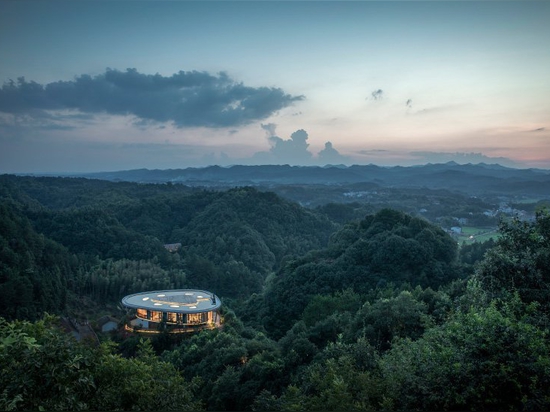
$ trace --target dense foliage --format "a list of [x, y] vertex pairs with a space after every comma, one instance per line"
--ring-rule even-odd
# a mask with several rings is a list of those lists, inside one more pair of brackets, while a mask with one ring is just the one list
[[73, 278], [73, 272], [76, 268], [76, 263], [64, 247], [36, 232], [29, 221], [23, 213], [20, 206], [9, 201], [0, 203], [0, 315], [9, 318], [34, 319], [44, 311], [58, 311], [65, 307], [67, 288]]
[[[424, 220], [392, 209], [383, 209], [357, 217], [363, 207], [330, 205], [311, 211], [273, 195], [249, 188], [214, 191], [193, 190], [178, 185], [144, 185], [71, 179], [0, 177], [0, 410], [140, 410], [144, 409], [223, 410], [550, 410], [550, 354], [548, 293], [550, 286], [550, 214], [539, 212], [535, 221], [503, 220], [498, 241], [460, 246], [438, 227]], [[100, 335], [99, 342], [78, 342], [61, 328], [60, 319], [42, 312], [68, 315], [87, 309], [91, 317], [113, 311], [123, 295], [143, 290], [194, 287], [209, 289], [223, 297], [223, 328], [178, 338], [162, 332], [149, 340], [123, 334]], [[162, 246], [166, 243], [182, 243], [180, 250], [170, 253]]]
[[510, 293], [518, 293], [521, 299], [526, 303], [537, 302], [544, 313], [550, 316], [550, 216], [546, 213], [540, 211], [537, 215], [537, 222], [534, 224], [516, 219], [501, 225], [501, 232], [504, 236], [498, 243], [496, 247], [489, 251], [478, 273], [477, 277], [483, 285], [485, 289], [489, 291], [493, 297], [508, 297]]
[[[218, 192], [189, 189], [180, 185], [145, 185], [105, 182], [82, 179], [0, 176], [0, 213], [2, 229], [0, 236], [3, 256], [0, 277], [4, 298], [0, 304], [0, 316], [34, 319], [44, 310], [57, 313], [65, 309], [65, 293], [83, 294], [101, 302], [116, 302], [126, 294], [143, 290], [189, 287], [211, 290], [223, 297], [246, 297], [261, 290], [264, 280], [287, 255], [297, 255], [325, 245], [336, 226], [326, 218], [273, 195], [248, 188]], [[170, 253], [162, 246], [167, 243], [182, 243], [182, 248], [176, 253]]]
[[106, 343], [98, 347], [75, 342], [55, 324], [55, 319], [47, 318], [32, 324], [25, 321], [6, 322], [0, 318], [0, 363], [2, 367], [0, 374], [0, 410], [149, 410], [153, 407], [163, 410], [199, 410], [200, 402], [193, 396], [193, 385], [185, 380], [169, 363], [159, 361], [153, 352], [149, 341], [143, 341], [136, 357], [131, 359], [126, 359], [115, 353], [113, 345]]
[[275, 336], [281, 336], [292, 322], [298, 318], [312, 297], [317, 294], [328, 294], [348, 288], [363, 294], [377, 287], [382, 287], [390, 282], [399, 284], [407, 283], [424, 287], [438, 287], [456, 278], [460, 273], [455, 266], [457, 245], [445, 232], [423, 220], [389, 209], [385, 209], [360, 221], [349, 224], [332, 236], [329, 247], [323, 250], [312, 252], [304, 257], [288, 263], [269, 284], [265, 299], [264, 325]]

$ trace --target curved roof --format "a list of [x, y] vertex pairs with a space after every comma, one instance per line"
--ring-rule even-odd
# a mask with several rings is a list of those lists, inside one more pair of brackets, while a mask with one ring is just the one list
[[122, 304], [128, 308], [145, 309], [164, 312], [181, 313], [199, 313], [214, 310], [221, 306], [221, 302], [217, 296], [210, 292], [201, 290], [185, 289], [177, 290], [166, 290], [142, 292], [125, 296], [122, 300]]

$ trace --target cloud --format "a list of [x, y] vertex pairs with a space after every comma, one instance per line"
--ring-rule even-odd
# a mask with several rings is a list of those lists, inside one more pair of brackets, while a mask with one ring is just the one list
[[541, 132], [546, 130], [546, 128], [545, 127], [541, 127], [536, 129], [530, 130], [527, 132]]
[[383, 97], [383, 90], [381, 89], [377, 89], [372, 92], [371, 95], [374, 100], [381, 100]]
[[310, 146], [307, 142], [308, 136], [307, 131], [300, 129], [291, 134], [291, 139], [286, 140], [274, 135], [269, 137], [269, 140], [272, 145], [270, 152], [276, 157], [290, 159], [293, 161], [311, 158], [311, 153], [306, 149]]
[[347, 157], [342, 155], [335, 149], [330, 141], [325, 143], [325, 148], [321, 150], [318, 154], [318, 159], [321, 164], [334, 164], [349, 163], [350, 159]]
[[34, 110], [29, 113], [17, 114], [5, 113], [0, 111], [0, 139], [4, 137], [19, 137], [28, 136], [38, 131], [62, 131], [73, 130], [77, 128], [76, 124], [86, 124], [91, 121], [86, 114], [82, 115], [56, 112], [54, 113], [38, 110]]
[[331, 164], [348, 164], [352, 160], [346, 156], [342, 155], [335, 149], [330, 141], [325, 143], [325, 147], [318, 153], [316, 159], [308, 149], [309, 145], [308, 141], [309, 135], [305, 130], [300, 129], [291, 134], [290, 139], [285, 140], [275, 134], [276, 128], [276, 124], [271, 123], [267, 124], [261, 124], [261, 128], [266, 131], [267, 137], [271, 147], [269, 151], [259, 152], [255, 153], [250, 159], [242, 159], [244, 163], [269, 164], [313, 165], [314, 164], [324, 165]]
[[261, 128], [266, 131], [268, 138], [274, 136], [275, 136], [276, 130], [277, 125], [273, 123], [270, 123], [266, 124], [261, 124]]
[[104, 73], [93, 77], [85, 74], [77, 77], [72, 81], [60, 81], [42, 85], [33, 81], [29, 82], [22, 77], [16, 81], [6, 82], [0, 90], [0, 111], [5, 113], [34, 115], [41, 111], [51, 111], [67, 109], [77, 110], [83, 113], [107, 113], [113, 115], [133, 115], [144, 121], [171, 122], [177, 127], [232, 127], [248, 124], [268, 117], [297, 101], [303, 100], [305, 96], [294, 96], [287, 94], [280, 88], [266, 87], [249, 87], [233, 80], [224, 72], [213, 75], [206, 72], [190, 71], [181, 71], [171, 76], [141, 74], [135, 69], [128, 69], [124, 72], [108, 68]]
[[408, 99], [406, 102], [406, 106], [409, 108], [412, 108], [412, 99]]
[[358, 154], [369, 155], [384, 153], [389, 152], [391, 151], [384, 149], [372, 149], [370, 150], [361, 150], [357, 151]]
[[309, 144], [307, 143], [308, 135], [306, 131], [302, 129], [298, 130], [291, 134], [290, 139], [285, 140], [274, 134], [276, 125], [274, 124], [269, 124], [265, 125], [261, 125], [262, 129], [266, 130], [271, 147], [268, 152], [258, 152], [254, 154], [251, 160], [255, 162], [271, 164], [280, 164], [307, 165], [312, 163], [312, 153], [308, 151]]

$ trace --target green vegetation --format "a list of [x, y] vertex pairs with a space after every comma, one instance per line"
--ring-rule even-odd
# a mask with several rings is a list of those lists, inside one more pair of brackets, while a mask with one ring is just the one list
[[[219, 191], [192, 190], [179, 185], [145, 185], [74, 179], [0, 177], [0, 409], [7, 410], [262, 410], [544, 410], [550, 409], [550, 214], [540, 210], [534, 221], [502, 220], [498, 239], [461, 244], [426, 219], [389, 208], [371, 208], [365, 204], [330, 204], [310, 210], [272, 194], [245, 187]], [[184, 287], [210, 289], [223, 299], [224, 328], [182, 337], [160, 334], [146, 340], [120, 333], [100, 334], [99, 341], [77, 341], [63, 329], [59, 316], [99, 316], [108, 313], [124, 316], [116, 309], [122, 295], [145, 290]], [[177, 242], [183, 247], [170, 254], [162, 245]], [[464, 227], [468, 236], [478, 228]]]
[[136, 357], [129, 359], [124, 358], [114, 352], [115, 347], [108, 342], [98, 347], [77, 343], [57, 326], [54, 318], [47, 317], [35, 323], [23, 321], [6, 322], [0, 319], [0, 363], [2, 367], [0, 374], [0, 409], [5, 410], [149, 410], [153, 407], [165, 410], [196, 410], [200, 408], [200, 403], [193, 394], [193, 383], [187, 382], [170, 363], [160, 361], [155, 355], [149, 341], [142, 341]]
[[479, 227], [463, 226], [461, 234], [457, 235], [457, 237], [459, 244], [470, 244], [476, 242], [480, 242], [480, 243], [489, 241], [490, 239], [494, 240], [498, 239], [500, 235], [495, 228]]

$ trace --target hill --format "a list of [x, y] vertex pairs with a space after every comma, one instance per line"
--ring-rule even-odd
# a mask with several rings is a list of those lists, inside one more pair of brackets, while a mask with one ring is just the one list
[[[242, 297], [261, 290], [264, 279], [278, 267], [285, 256], [306, 253], [312, 249], [324, 247], [337, 226], [324, 215], [301, 207], [272, 193], [260, 192], [252, 188], [238, 188], [225, 191], [208, 191], [177, 185], [142, 184], [125, 182], [112, 182], [79, 178], [23, 177], [0, 175], [0, 211], [6, 227], [0, 238], [8, 251], [16, 238], [29, 240], [31, 247], [39, 241], [63, 251], [65, 260], [75, 262], [69, 276], [62, 275], [62, 281], [70, 283], [72, 292], [88, 295], [101, 302], [117, 302], [124, 294], [152, 288], [188, 287], [210, 289], [222, 297]], [[18, 279], [35, 279], [26, 272], [33, 270], [31, 263], [13, 262], [6, 257], [4, 270], [10, 274], [2, 284], [12, 290]], [[163, 245], [180, 242], [182, 248], [171, 254]], [[64, 308], [64, 302], [49, 308], [54, 313]], [[27, 252], [31, 256], [43, 253], [41, 247]], [[39, 308], [32, 305], [31, 313]]]
[[374, 289], [383, 287], [391, 283], [436, 288], [457, 278], [459, 271], [456, 266], [457, 245], [443, 230], [425, 221], [391, 209], [385, 209], [358, 222], [350, 223], [332, 236], [328, 247], [311, 253], [291, 262], [279, 271], [265, 291], [265, 312], [263, 316], [266, 329], [279, 338], [286, 331], [292, 320], [297, 320], [313, 296], [320, 294], [328, 294], [349, 289], [356, 293], [365, 294]]

